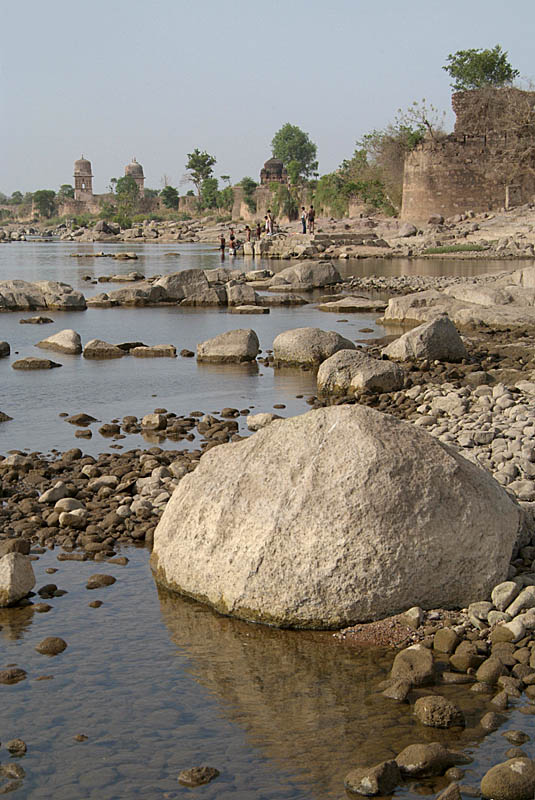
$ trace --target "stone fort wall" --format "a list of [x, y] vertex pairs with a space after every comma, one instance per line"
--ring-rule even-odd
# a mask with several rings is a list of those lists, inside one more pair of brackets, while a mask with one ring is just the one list
[[454, 133], [441, 139], [425, 141], [408, 155], [405, 163], [401, 220], [425, 223], [433, 213], [448, 217], [471, 210], [477, 213], [532, 202], [535, 195], [535, 164], [514, 163], [513, 152], [530, 153], [530, 142], [535, 150], [532, 133], [519, 125], [511, 110], [520, 115], [524, 112], [523, 103], [532, 108], [535, 94], [512, 89], [457, 93], [453, 96], [452, 103], [457, 119]]

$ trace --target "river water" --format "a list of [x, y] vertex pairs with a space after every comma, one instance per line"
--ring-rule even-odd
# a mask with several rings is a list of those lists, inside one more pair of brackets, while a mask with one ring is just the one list
[[[18, 800], [105, 800], [179, 798], [193, 794], [211, 800], [335, 800], [344, 797], [343, 779], [348, 769], [392, 757], [409, 743], [438, 740], [473, 754], [464, 781], [474, 787], [490, 764], [503, 760], [509, 745], [499, 731], [483, 739], [476, 722], [489, 709], [488, 698], [456, 686], [439, 690], [463, 706], [468, 725], [462, 734], [429, 729], [416, 723], [409, 706], [384, 699], [375, 689], [390, 669], [393, 654], [373, 649], [355, 649], [325, 633], [279, 631], [224, 618], [193, 602], [158, 591], [152, 579], [146, 549], [127, 547], [122, 551], [131, 560], [125, 568], [96, 562], [57, 562], [55, 550], [46, 552], [34, 563], [38, 587], [52, 581], [69, 593], [50, 600], [51, 612], [38, 614], [30, 608], [0, 610], [0, 669], [15, 663], [28, 671], [27, 679], [13, 686], [0, 685], [2, 743], [18, 736], [26, 741], [29, 753], [19, 761], [27, 774], [21, 786], [10, 795]], [[287, 415], [308, 409], [296, 395], [314, 393], [313, 375], [299, 371], [281, 374], [269, 369], [199, 368], [194, 359], [91, 361], [51, 354], [64, 368], [37, 374], [12, 371], [9, 359], [3, 359], [1, 409], [16, 419], [0, 426], [0, 453], [12, 448], [48, 451], [76, 446], [72, 428], [57, 417], [59, 411], [85, 411], [105, 421], [128, 414], [141, 414], [162, 405], [179, 413], [233, 406], [269, 410], [275, 402], [285, 402]], [[197, 342], [230, 328], [252, 325], [266, 350], [280, 330], [309, 324], [336, 330], [352, 339], [365, 337], [357, 329], [366, 326], [381, 334], [371, 315], [347, 316], [348, 321], [305, 307], [242, 319], [214, 309], [93, 309], [77, 313], [53, 313], [54, 326], [18, 325], [23, 314], [0, 314], [0, 335], [21, 355], [44, 355], [33, 344], [65, 326], [80, 331], [83, 341], [96, 337], [111, 341], [140, 340], [194, 349]], [[131, 270], [131, 263], [69, 259], [74, 247], [86, 251], [99, 246], [26, 243], [0, 247], [1, 277], [64, 280], [87, 293], [107, 287], [87, 285], [82, 276]], [[181, 257], [164, 256], [175, 247], [148, 244], [137, 248], [141, 257], [134, 265], [147, 275], [195, 266], [214, 267], [220, 259], [210, 246], [180, 246]], [[176, 779], [181, 768], [212, 765], [222, 773], [213, 783], [194, 791], [180, 787]], [[46, 636], [61, 636], [69, 643], [66, 651], [53, 659], [36, 653], [34, 647]], [[417, 785], [406, 784], [395, 793], [408, 798], [436, 794], [446, 783], [440, 779]], [[405, 268], [402, 262], [344, 263], [346, 275]], [[503, 727], [535, 733], [532, 719], [515, 708]], [[88, 577], [99, 571], [116, 576], [116, 584], [91, 592], [84, 587]], [[446, 261], [448, 271], [500, 269], [504, 265]], [[85, 452], [103, 452], [110, 444], [96, 433], [93, 439], [80, 445]], [[102, 608], [88, 608], [89, 600], [103, 599]], [[2, 746], [0, 764], [11, 760]], [[437, 269], [437, 262], [423, 262], [424, 268]], [[52, 576], [44, 571], [52, 566], [59, 570]], [[76, 734], [84, 734], [88, 741], [75, 741]], [[523, 747], [532, 756], [531, 741]]]

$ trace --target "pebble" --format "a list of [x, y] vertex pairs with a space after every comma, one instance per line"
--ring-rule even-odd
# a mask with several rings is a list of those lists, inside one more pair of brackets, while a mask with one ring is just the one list
[[67, 644], [61, 637], [45, 637], [35, 648], [36, 651], [41, 654], [52, 656], [58, 655], [66, 649]]

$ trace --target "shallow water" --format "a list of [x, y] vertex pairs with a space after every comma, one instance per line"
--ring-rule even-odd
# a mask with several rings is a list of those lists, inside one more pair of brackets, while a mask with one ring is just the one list
[[[49, 800], [181, 797], [189, 792], [176, 783], [180, 769], [201, 765], [215, 766], [222, 775], [198, 791], [204, 798], [246, 800], [327, 800], [344, 797], [343, 779], [349, 768], [390, 758], [411, 742], [438, 740], [457, 749], [463, 747], [475, 757], [463, 782], [474, 785], [493, 760], [502, 760], [509, 745], [497, 731], [478, 747], [477, 719], [488, 710], [487, 699], [454, 686], [443, 693], [462, 704], [468, 723], [464, 734], [428, 729], [415, 722], [408, 705], [385, 700], [376, 691], [376, 684], [386, 676], [393, 654], [371, 649], [358, 650], [333, 640], [332, 634], [280, 631], [221, 617], [202, 606], [156, 589], [148, 568], [148, 551], [129, 547], [123, 551], [131, 560], [127, 567], [88, 562], [57, 562], [54, 551], [45, 553], [34, 565], [38, 587], [53, 582], [69, 594], [46, 601], [54, 608], [44, 615], [28, 609], [0, 611], [0, 667], [13, 662], [27, 670], [27, 679], [13, 686], [0, 686], [3, 743], [18, 736], [28, 744], [28, 754], [18, 761], [27, 772], [23, 785], [11, 797]], [[69, 646], [61, 655], [47, 658], [33, 649], [46, 636], [62, 636]], [[116, 584], [90, 592], [84, 588], [88, 576], [99, 571], [115, 575]], [[438, 778], [417, 790], [408, 783], [395, 794], [414, 798], [422, 792], [431, 795], [446, 784]], [[513, 710], [505, 727], [535, 732], [532, 719]], [[86, 605], [97, 598], [105, 602], [98, 610]], [[87, 742], [77, 743], [73, 737], [81, 733], [89, 737]], [[59, 568], [54, 576], [44, 573], [47, 565]], [[6, 763], [8, 751], [0, 750], [0, 762]], [[531, 741], [523, 748], [533, 756]], [[42, 675], [53, 676], [51, 680], [35, 680]]]
[[[161, 406], [182, 416], [193, 410], [218, 411], [227, 406], [269, 411], [276, 402], [285, 404], [284, 416], [307, 411], [305, 401], [295, 396], [315, 394], [315, 375], [301, 370], [276, 370], [266, 367], [199, 366], [194, 359], [136, 359], [129, 356], [119, 360], [91, 361], [35, 348], [36, 342], [68, 327], [79, 332], [84, 343], [95, 337], [114, 342], [137, 340], [149, 344], [168, 343], [195, 351], [197, 343], [230, 329], [251, 327], [257, 332], [262, 350], [270, 349], [275, 335], [288, 328], [314, 326], [336, 331], [353, 340], [382, 335], [385, 330], [374, 322], [378, 314], [336, 314], [321, 312], [312, 304], [294, 308], [272, 308], [269, 315], [235, 316], [222, 309], [164, 307], [160, 308], [89, 309], [84, 312], [20, 312], [0, 314], [0, 340], [8, 340], [12, 349], [11, 358], [0, 360], [0, 410], [14, 418], [0, 426], [0, 453], [15, 448], [47, 452], [54, 448], [64, 450], [79, 444], [85, 452], [95, 454], [109, 449], [113, 442], [100, 436], [95, 423], [93, 440], [75, 440], [73, 427], [57, 416], [61, 412], [72, 414], [83, 411], [104, 422], [130, 414], [141, 416]], [[211, 268], [221, 265], [219, 253], [213, 245], [195, 244], [71, 243], [30, 241], [0, 246], [0, 279], [49, 280], [65, 281], [88, 296], [125, 284], [92, 284], [82, 279], [86, 276], [95, 277], [138, 270], [147, 276], [189, 268]], [[453, 261], [364, 259], [336, 264], [344, 275], [441, 274], [469, 275], [511, 267], [511, 262]], [[31, 355], [50, 358], [63, 365], [60, 369], [32, 372], [14, 371], [9, 364], [17, 358]], [[102, 258], [72, 258], [71, 254], [121, 251], [137, 251], [140, 260], [125, 262]], [[265, 265], [277, 271], [289, 266], [287, 261], [260, 262], [238, 257], [224, 260], [225, 266], [247, 269]], [[37, 313], [53, 318], [54, 325], [19, 325], [19, 320]], [[122, 442], [128, 447], [146, 446], [147, 442], [137, 434]], [[363, 327], [372, 329], [368, 334], [358, 332]]]

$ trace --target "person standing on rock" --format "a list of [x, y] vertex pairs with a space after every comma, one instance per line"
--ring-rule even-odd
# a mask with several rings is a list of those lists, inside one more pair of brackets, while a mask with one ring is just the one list
[[258, 222], [256, 228], [256, 238], [259, 240], [261, 237], [261, 226], [260, 222]]
[[267, 212], [267, 229], [268, 235], [273, 235], [273, 217], [270, 209], [268, 209]]
[[245, 228], [246, 241], [249, 242], [251, 241], [251, 230], [249, 226], [247, 224]]
[[225, 236], [221, 233], [220, 239], [220, 243], [219, 247], [221, 254], [221, 260], [224, 260], [225, 256], [225, 251], [226, 243]]
[[309, 232], [310, 234], [314, 234], [315, 217], [315, 211], [313, 205], [311, 205], [307, 215], [308, 219], [308, 226]]
[[230, 229], [229, 242], [229, 255], [235, 255], [236, 250], [235, 249], [235, 238], [234, 229], [232, 228]]
[[302, 207], [301, 211], [302, 233], [306, 235], [307, 229], [307, 213], [305, 207]]

